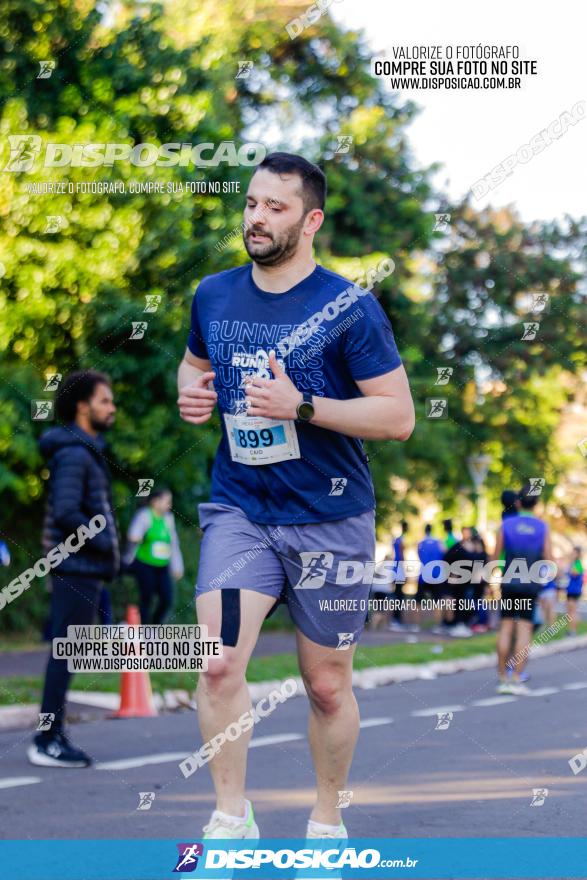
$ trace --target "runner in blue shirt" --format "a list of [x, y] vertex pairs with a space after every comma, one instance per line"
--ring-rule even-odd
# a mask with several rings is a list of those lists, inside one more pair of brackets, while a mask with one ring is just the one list
[[[519, 493], [519, 514], [505, 518], [497, 534], [496, 544], [493, 559], [504, 557], [504, 575], [501, 588], [501, 620], [497, 643], [499, 684], [498, 693], [522, 695], [529, 691], [519, 678], [526, 663], [533, 630], [536, 599], [542, 582], [531, 577], [529, 573], [533, 565], [541, 560], [552, 561], [552, 552], [548, 525], [531, 514], [539, 498], [530, 484], [526, 484]], [[513, 635], [515, 639], [512, 676], [509, 682], [506, 677], [506, 669], [510, 655]], [[518, 575], [514, 569], [521, 564], [528, 568], [528, 576]]]
[[[218, 408], [222, 433], [212, 472], [211, 500], [198, 508], [203, 531], [196, 591], [198, 621], [223, 640], [223, 658], [212, 658], [197, 687], [198, 716], [204, 743], [235, 723], [251, 707], [245, 674], [263, 620], [284, 595], [297, 630], [299, 664], [310, 702], [309, 740], [317, 778], [317, 797], [306, 832], [308, 837], [346, 837], [338, 805], [338, 791], [345, 789], [360, 720], [351, 685], [353, 651], [365, 621], [370, 585], [344, 576], [350, 561], [363, 565], [374, 560], [374, 492], [362, 440], [406, 440], [414, 428], [414, 411], [406, 375], [398, 353], [389, 321], [374, 295], [314, 262], [313, 239], [323, 222], [326, 184], [322, 171], [301, 157], [274, 152], [258, 166], [247, 189], [243, 241], [252, 262], [201, 280], [193, 301], [188, 345], [178, 375], [180, 415], [188, 423], [203, 427]], [[250, 803], [243, 795], [250, 730], [225, 743], [210, 763], [218, 804], [205, 831], [206, 837], [241, 838], [259, 836]], [[194, 771], [194, 762], [182, 761], [184, 776]]]

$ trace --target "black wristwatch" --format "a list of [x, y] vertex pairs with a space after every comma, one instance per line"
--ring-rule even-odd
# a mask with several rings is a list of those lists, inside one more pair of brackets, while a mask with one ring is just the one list
[[303, 400], [298, 404], [296, 412], [297, 421], [308, 422], [313, 418], [315, 410], [312, 401], [312, 394], [306, 391], [303, 394]]

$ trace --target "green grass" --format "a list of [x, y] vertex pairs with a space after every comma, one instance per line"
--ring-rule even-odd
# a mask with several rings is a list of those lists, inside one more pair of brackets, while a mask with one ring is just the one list
[[[437, 660], [452, 660], [494, 652], [496, 639], [495, 632], [460, 641], [448, 641], [443, 643], [443, 651], [440, 655], [432, 652], [433, 642], [410, 644], [401, 643], [377, 646], [359, 647], [356, 652], [354, 666], [356, 670], [405, 663], [416, 664]], [[268, 680], [282, 679], [299, 674], [296, 655], [285, 653], [265, 657], [251, 658], [246, 678], [251, 682], [260, 682]], [[12, 705], [38, 702], [42, 685], [41, 677], [0, 677], [0, 705]], [[183, 672], [157, 672], [150, 674], [153, 691], [158, 692], [175, 689], [193, 691], [196, 684], [196, 674]], [[107, 673], [98, 675], [78, 674], [74, 680], [73, 687], [77, 690], [84, 690], [117, 693], [119, 689], [120, 679], [118, 674]], [[578, 624], [578, 634], [587, 633], [587, 621]], [[563, 629], [551, 639], [556, 640], [564, 637]]]

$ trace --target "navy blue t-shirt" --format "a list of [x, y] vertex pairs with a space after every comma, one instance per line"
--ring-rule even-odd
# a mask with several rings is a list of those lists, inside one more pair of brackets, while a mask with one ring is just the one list
[[[284, 293], [262, 291], [252, 279], [252, 263], [202, 279], [193, 298], [188, 349], [197, 357], [210, 360], [216, 375], [214, 382], [220, 413], [236, 413], [245, 397], [243, 379], [252, 373], [273, 379], [268, 367], [268, 354], [273, 349], [296, 388], [314, 395], [343, 400], [362, 396], [355, 381], [380, 376], [402, 365], [388, 318], [374, 296], [334, 273], [318, 265], [309, 276]], [[372, 482], [362, 441], [307, 423], [295, 422], [301, 458], [254, 466], [232, 461], [223, 417], [222, 434], [212, 473], [211, 501], [240, 507], [251, 521], [267, 524], [299, 524], [338, 520], [373, 509], [375, 502]]]

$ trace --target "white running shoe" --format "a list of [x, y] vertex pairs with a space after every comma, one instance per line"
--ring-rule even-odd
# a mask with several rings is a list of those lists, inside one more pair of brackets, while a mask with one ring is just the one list
[[500, 681], [496, 689], [498, 694], [521, 696], [529, 695], [530, 691], [529, 689], [523, 682], [510, 680], [508, 681]]
[[328, 838], [339, 839], [348, 839], [348, 832], [341, 820], [340, 826], [325, 825], [309, 819], [306, 832], [306, 839], [324, 839]]
[[519, 681], [511, 681], [510, 684], [510, 693], [517, 696], [524, 696], [530, 694], [530, 689], [523, 683]]
[[[332, 826], [310, 820], [309, 819], [306, 832], [306, 839], [348, 839], [348, 832], [341, 820], [340, 826]], [[342, 876], [340, 869], [334, 869], [328, 878], [317, 878], [317, 880], [339, 880]]]
[[504, 681], [499, 682], [496, 688], [496, 693], [503, 695], [508, 695], [513, 693], [511, 689], [511, 681]]
[[241, 818], [229, 815], [219, 810], [214, 810], [209, 823], [203, 827], [204, 839], [259, 839], [260, 836], [258, 827], [255, 823], [253, 809], [250, 801], [245, 800], [246, 808], [245, 816]]

